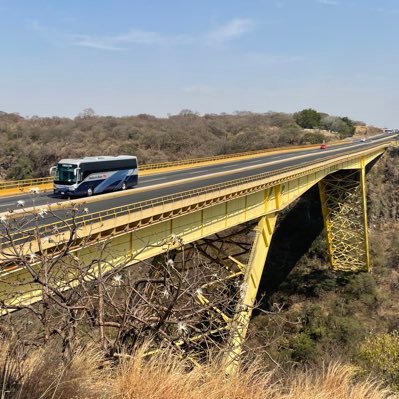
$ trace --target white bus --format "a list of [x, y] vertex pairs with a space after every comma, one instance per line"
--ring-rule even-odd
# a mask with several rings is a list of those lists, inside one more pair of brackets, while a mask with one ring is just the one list
[[124, 155], [118, 156], [109, 156], [87, 157], [76, 159], [61, 159], [58, 164], [50, 169], [50, 174], [54, 174], [54, 194], [68, 197], [89, 196], [113, 191], [129, 189], [138, 184], [138, 166], [137, 157]]

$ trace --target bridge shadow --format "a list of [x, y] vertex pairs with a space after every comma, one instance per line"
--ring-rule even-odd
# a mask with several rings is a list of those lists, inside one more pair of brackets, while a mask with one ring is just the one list
[[313, 242], [322, 232], [324, 227], [318, 187], [314, 186], [305, 193], [286, 213], [279, 221], [277, 228], [273, 236], [258, 292], [258, 300], [262, 299], [261, 307], [266, 308], [271, 295], [276, 292], [303, 255], [307, 252]]

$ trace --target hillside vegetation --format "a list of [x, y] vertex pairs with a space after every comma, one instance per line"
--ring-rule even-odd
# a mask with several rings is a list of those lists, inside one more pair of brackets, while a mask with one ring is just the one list
[[116, 117], [107, 116], [99, 117], [89, 110], [73, 119], [55, 117], [51, 118], [24, 118], [16, 114], [0, 113], [0, 178], [17, 179], [47, 176], [49, 168], [62, 158], [101, 155], [136, 154], [141, 163], [169, 161], [276, 147], [286, 145], [313, 144], [349, 136], [354, 133], [353, 123], [347, 118], [340, 118], [318, 113], [318, 124], [306, 117], [301, 118], [301, 113], [293, 115], [273, 112], [262, 114], [239, 112], [233, 115], [222, 115], [208, 114], [201, 116], [187, 110], [167, 118], [159, 118], [144, 114], [136, 116]]

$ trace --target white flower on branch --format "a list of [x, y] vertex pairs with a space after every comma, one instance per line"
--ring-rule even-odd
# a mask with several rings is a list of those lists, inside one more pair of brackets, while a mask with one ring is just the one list
[[89, 210], [86, 206], [85, 208], [83, 208], [82, 212], [86, 214], [90, 213], [89, 212]]
[[161, 293], [163, 297], [168, 298], [169, 296], [170, 295], [168, 290], [167, 289], [166, 287], [162, 292], [163, 293]]
[[201, 296], [203, 295], [203, 290], [200, 288], [199, 287], [196, 291], [196, 295]]
[[180, 321], [177, 325], [177, 329], [180, 335], [185, 334], [189, 333], [188, 332], [188, 327], [185, 322]]
[[117, 273], [114, 277], [113, 275], [113, 285], [115, 285], [119, 286], [124, 283], [123, 282], [122, 275], [118, 274]]
[[172, 268], [173, 266], [174, 268], [174, 261], [172, 259], [168, 259], [166, 263], [167, 266]]
[[38, 256], [34, 253], [31, 253], [29, 256], [30, 261], [31, 263], [35, 262]]
[[248, 288], [248, 284], [244, 282], [244, 283], [241, 284], [240, 289], [240, 297], [242, 300], [245, 296]]
[[23, 207], [25, 205], [25, 201], [23, 200], [18, 200], [17, 203], [18, 208], [19, 207]]
[[7, 223], [7, 216], [5, 215], [1, 215], [0, 218], [0, 222], [4, 224]]
[[47, 215], [47, 211], [43, 209], [42, 209], [38, 212], [38, 216], [42, 218]]
[[33, 187], [30, 189], [30, 193], [36, 195], [40, 193], [40, 189], [37, 187]]

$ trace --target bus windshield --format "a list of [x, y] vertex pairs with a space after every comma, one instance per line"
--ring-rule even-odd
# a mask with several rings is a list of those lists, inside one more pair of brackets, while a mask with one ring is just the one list
[[58, 163], [54, 181], [57, 184], [64, 184], [68, 185], [76, 183], [76, 176], [75, 172], [74, 172], [77, 167], [77, 165], [67, 164], [59, 164]]

